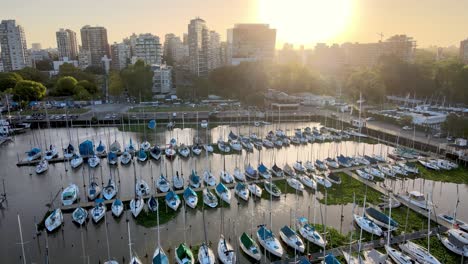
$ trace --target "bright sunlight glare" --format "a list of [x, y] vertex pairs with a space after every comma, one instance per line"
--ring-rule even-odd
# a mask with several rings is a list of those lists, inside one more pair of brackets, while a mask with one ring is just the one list
[[350, 20], [352, 4], [352, 0], [259, 0], [259, 22], [271, 24], [269, 25], [277, 29], [277, 38], [280, 43], [285, 42], [297, 44], [304, 44], [306, 45], [319, 42], [325, 42], [333, 38], [345, 30]]

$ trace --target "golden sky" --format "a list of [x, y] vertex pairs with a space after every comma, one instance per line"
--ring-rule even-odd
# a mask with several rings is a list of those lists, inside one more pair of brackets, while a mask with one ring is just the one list
[[63, 0], [13, 0], [2, 2], [0, 10], [0, 19], [14, 19], [25, 28], [28, 45], [34, 42], [42, 43], [44, 47], [56, 47], [55, 32], [60, 28], [70, 28], [78, 33], [80, 28], [87, 24], [107, 27], [110, 42], [119, 41], [132, 33], [152, 33], [161, 37], [162, 41], [165, 33], [174, 33], [181, 36], [186, 31], [189, 20], [198, 16], [206, 20], [208, 27], [218, 32], [225, 40], [226, 30], [236, 23], [247, 23], [252, 22], [269, 23], [277, 30], [277, 46], [281, 47], [284, 42], [292, 42], [297, 45], [303, 44], [307, 47], [312, 47], [318, 42], [374, 42], [380, 39], [378, 33], [382, 32], [386, 36], [397, 34], [406, 34], [414, 37], [420, 47], [426, 47], [430, 45], [459, 45], [459, 41], [468, 37], [468, 1], [464, 0], [168, 0], [79, 0], [75, 1]]

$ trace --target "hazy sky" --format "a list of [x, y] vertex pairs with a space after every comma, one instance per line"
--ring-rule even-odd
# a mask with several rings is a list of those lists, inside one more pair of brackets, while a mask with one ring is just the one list
[[468, 37], [468, 0], [462, 0], [130, 0], [5, 0], [0, 5], [0, 19], [14, 19], [25, 28], [28, 44], [39, 42], [45, 47], [56, 47], [55, 32], [60, 28], [69, 28], [77, 32], [80, 43], [79, 30], [85, 24], [105, 26], [108, 31], [109, 42], [119, 41], [132, 33], [154, 33], [164, 39], [164, 34], [171, 32], [180, 35], [186, 31], [189, 20], [197, 16], [205, 19], [209, 28], [218, 31], [225, 40], [226, 29], [232, 27], [235, 23], [264, 22], [271, 24], [278, 29], [276, 46], [280, 47], [285, 41], [312, 46], [317, 42], [373, 42], [379, 40], [378, 32], [382, 32], [386, 36], [403, 33], [414, 37], [420, 47], [432, 45], [459, 45], [459, 41]]

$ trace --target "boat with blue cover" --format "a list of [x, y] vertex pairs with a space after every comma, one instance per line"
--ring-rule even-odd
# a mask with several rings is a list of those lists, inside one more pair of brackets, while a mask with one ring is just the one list
[[326, 243], [326, 242], [320, 234], [315, 228], [315, 227], [311, 225], [308, 223], [308, 219], [304, 217], [299, 217], [296, 222], [296, 227], [301, 235], [303, 237], [309, 241], [320, 247], [324, 247]]
[[172, 209], [176, 212], [180, 204], [180, 199], [178, 195], [173, 191], [172, 190], [168, 192], [165, 197], [166, 204]]
[[27, 154], [26, 160], [29, 161], [33, 161], [42, 157], [42, 150], [39, 148], [33, 148], [29, 151], [25, 153]]
[[280, 242], [276, 237], [273, 232], [264, 225], [260, 225], [256, 233], [258, 241], [267, 251], [276, 256], [281, 258], [283, 256], [284, 252], [283, 248]]
[[184, 190], [183, 195], [183, 197], [185, 201], [186, 204], [192, 209], [196, 207], [198, 202], [198, 196], [197, 194], [192, 188], [188, 187]]
[[194, 188], [199, 188], [201, 184], [201, 180], [199, 174], [198, 176], [194, 169], [192, 171], [189, 177], [189, 184]]
[[272, 175], [271, 174], [267, 167], [262, 163], [258, 166], [258, 174], [264, 178], [264, 179], [268, 179], [271, 178]]
[[393, 231], [397, 229], [398, 228], [398, 224], [396, 221], [385, 214], [372, 207], [370, 207], [365, 210], [365, 215], [376, 224], [384, 228], [388, 228], [388, 225], [390, 221], [390, 230]]
[[292, 229], [289, 226], [285, 225], [279, 231], [281, 239], [289, 246], [295, 250], [300, 252], [302, 254], [305, 250], [305, 246], [302, 240], [296, 232]]

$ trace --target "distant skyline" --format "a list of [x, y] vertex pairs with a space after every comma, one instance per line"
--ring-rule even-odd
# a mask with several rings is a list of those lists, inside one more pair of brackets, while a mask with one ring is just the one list
[[419, 47], [459, 45], [461, 40], [468, 38], [468, 30], [464, 30], [468, 22], [468, 1], [452, 0], [432, 0], [418, 1], [396, 0], [238, 0], [205, 0], [201, 1], [189, 0], [174, 0], [170, 1], [152, 0], [109, 0], [97, 1], [85, 0], [75, 1], [45, 0], [41, 1], [25, 0], [3, 1], [0, 11], [0, 19], [14, 19], [24, 27], [29, 48], [34, 43], [41, 43], [43, 48], [56, 47], [55, 32], [61, 28], [69, 28], [76, 32], [80, 43], [79, 30], [84, 25], [97, 25], [107, 27], [109, 43], [118, 42], [133, 33], [151, 33], [159, 36], [163, 42], [165, 33], [173, 33], [180, 36], [187, 31], [187, 26], [190, 20], [196, 17], [201, 17], [206, 21], [209, 28], [220, 33], [223, 42], [226, 38], [226, 30], [233, 27], [235, 23], [267, 23], [277, 30], [277, 48], [281, 48], [285, 42], [293, 43], [297, 47], [303, 44], [308, 48], [312, 47], [318, 42], [334, 43], [353, 42], [375, 42], [381, 39], [378, 33], [382, 32], [385, 39], [396, 34], [405, 34], [415, 38]]

